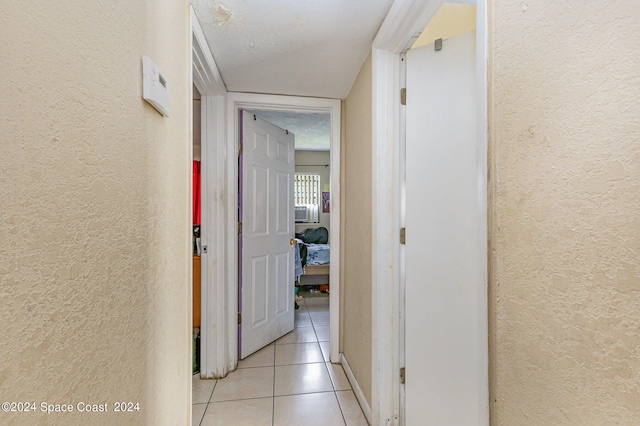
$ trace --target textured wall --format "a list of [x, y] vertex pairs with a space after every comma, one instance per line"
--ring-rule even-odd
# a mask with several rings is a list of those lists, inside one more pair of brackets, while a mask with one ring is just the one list
[[371, 400], [371, 273], [372, 266], [371, 261], [372, 246], [371, 239], [371, 184], [372, 100], [371, 96], [372, 78], [371, 54], [364, 63], [352, 88], [344, 103], [343, 125], [345, 130], [342, 146], [343, 181], [342, 188], [344, 212], [343, 221], [343, 257], [342, 262], [344, 273], [342, 277], [343, 331], [341, 341], [341, 348], [369, 404]]
[[[295, 159], [296, 165], [320, 165], [316, 167], [296, 167], [296, 172], [303, 173], [311, 173], [320, 174], [320, 188], [321, 192], [324, 191], [324, 186], [330, 184], [330, 168], [322, 166], [330, 163], [330, 151], [316, 151], [296, 150], [295, 155]], [[295, 225], [296, 232], [300, 232], [305, 229], [320, 226], [326, 227], [331, 233], [330, 224], [330, 213], [322, 213], [322, 208], [320, 205], [319, 214], [320, 224], [313, 224]]]
[[553, 2], [494, 0], [490, 2], [491, 110], [492, 192], [490, 305], [492, 338], [491, 359], [492, 425], [640, 425], [640, 2], [633, 0], [613, 0]]
[[[63, 0], [54, 2], [37, 0], [23, 3], [2, 0], [0, 18], [0, 243], [0, 313], [2, 329], [0, 348], [0, 401], [26, 401], [56, 404], [140, 402], [140, 412], [129, 413], [97, 413], [45, 414], [37, 413], [7, 414], [0, 411], [0, 424], [129, 425], [185, 425], [189, 416], [190, 362], [189, 344], [190, 232], [190, 72], [188, 7], [184, 1], [160, 2], [151, 1], [113, 2]], [[167, 75], [170, 87], [171, 118], [163, 118], [141, 98], [141, 56], [149, 55]]]

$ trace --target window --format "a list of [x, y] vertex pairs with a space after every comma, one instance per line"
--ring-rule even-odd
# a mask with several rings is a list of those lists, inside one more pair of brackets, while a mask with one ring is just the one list
[[294, 189], [295, 205], [319, 204], [320, 174], [301, 174], [295, 173]]
[[[308, 174], [296, 173], [294, 181], [294, 197], [296, 208], [296, 212], [297, 222], [304, 222], [315, 223], [319, 222], [320, 188], [320, 174]], [[306, 213], [301, 212], [306, 207]], [[306, 220], [301, 219], [306, 217]]]

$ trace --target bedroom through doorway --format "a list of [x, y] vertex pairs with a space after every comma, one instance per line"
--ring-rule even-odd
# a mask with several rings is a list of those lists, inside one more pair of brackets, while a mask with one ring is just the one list
[[[310, 415], [329, 420], [358, 415], [358, 421], [365, 421], [351, 386], [348, 368], [341, 367], [342, 358], [339, 347], [340, 259], [340, 100], [237, 93], [230, 92], [227, 101], [227, 152], [239, 151], [241, 111], [247, 111], [294, 134], [296, 139], [295, 172], [301, 175], [319, 174], [319, 181], [313, 184], [319, 193], [316, 200], [298, 200], [297, 205], [308, 205], [304, 217], [299, 216], [292, 235], [292, 241], [298, 233], [310, 238], [314, 232], [327, 235], [328, 251], [304, 265], [303, 272], [297, 276], [298, 308], [295, 312], [294, 330], [240, 361], [236, 351], [237, 370], [230, 372], [224, 379], [206, 382], [206, 388], [198, 390], [199, 398], [194, 397], [194, 423], [204, 410], [203, 425], [207, 422], [207, 416], [225, 417], [224, 408], [233, 406], [232, 401], [251, 401], [257, 404], [254, 411], [273, 418], [274, 425], [281, 416], [286, 416], [287, 408], [308, 407], [305, 412], [297, 414], [296, 420]], [[300, 149], [299, 143], [316, 127], [320, 128], [323, 121], [329, 130], [324, 148], [313, 147]], [[330, 260], [323, 273], [310, 274], [314, 261], [325, 254]], [[242, 174], [238, 161], [230, 158], [227, 166], [237, 180]], [[294, 121], [305, 115], [316, 122], [313, 126], [296, 127]], [[236, 314], [235, 302], [223, 304], [230, 321]], [[237, 336], [226, 334], [230, 349], [238, 346]], [[289, 122], [275, 121], [278, 114], [289, 118]], [[229, 255], [240, 254], [240, 250], [229, 250]], [[296, 214], [294, 205], [291, 211], [293, 222]], [[261, 404], [273, 408], [260, 411]], [[299, 182], [302, 186], [305, 178], [300, 177]], [[317, 241], [305, 244], [321, 244]], [[234, 287], [237, 296], [239, 287]], [[233, 352], [229, 354], [233, 363]], [[230, 296], [233, 290], [229, 287]]]
[[[239, 325], [239, 359], [244, 359], [254, 351], [276, 339], [282, 344], [293, 345], [281, 348], [293, 354], [294, 358], [309, 361], [328, 361], [330, 357], [330, 301], [331, 167], [331, 114], [324, 112], [296, 112], [276, 110], [248, 109], [241, 116], [241, 135], [243, 143], [239, 157], [239, 194], [239, 219], [244, 229], [239, 238], [239, 308], [243, 324], [248, 319], [252, 323]], [[272, 312], [265, 312], [262, 320], [253, 316], [256, 308], [264, 305], [261, 300], [256, 306], [254, 300], [259, 286], [281, 286], [283, 272], [275, 270], [285, 264], [289, 265], [285, 275], [293, 276], [293, 287], [286, 291], [287, 297], [293, 295], [295, 308], [294, 325], [288, 326], [281, 319], [275, 326], [269, 324], [270, 316], [277, 317], [288, 313], [273, 304]], [[258, 230], [256, 244], [265, 238], [275, 243], [279, 235], [291, 228], [290, 251], [272, 256], [257, 247], [251, 247], [256, 229], [253, 215], [260, 220], [261, 209], [270, 211], [264, 218], [265, 231]], [[287, 138], [293, 139], [293, 171], [285, 180], [283, 170], [266, 172], [266, 162], [275, 161], [273, 167], [278, 167], [278, 160], [287, 161], [283, 148]], [[266, 204], [258, 209], [254, 207], [247, 208], [242, 203], [254, 204], [261, 196], [255, 192], [265, 192]], [[266, 335], [257, 337], [251, 335], [251, 326], [261, 323]], [[262, 274], [270, 277], [263, 280], [252, 275], [261, 264], [266, 268]], [[282, 207], [290, 209], [289, 214], [281, 218]], [[276, 295], [273, 303], [280, 303], [285, 298]], [[261, 153], [265, 153], [264, 159], [252, 159]], [[280, 183], [265, 183], [259, 183], [270, 179]], [[265, 298], [273, 297], [267, 288]], [[283, 195], [280, 186], [288, 188]], [[250, 316], [242, 315], [248, 308]], [[275, 201], [271, 200], [274, 196], [281, 197]], [[276, 283], [269, 283], [269, 279], [275, 279]], [[281, 222], [288, 222], [285, 229]], [[262, 142], [265, 148], [257, 147]], [[278, 206], [272, 210], [271, 204]]]

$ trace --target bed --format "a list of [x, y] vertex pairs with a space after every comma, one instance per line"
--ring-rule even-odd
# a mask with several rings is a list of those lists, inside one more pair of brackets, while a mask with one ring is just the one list
[[313, 228], [304, 231], [296, 236], [298, 243], [296, 257], [296, 281], [298, 285], [328, 285], [330, 272], [330, 245], [325, 243], [328, 241], [328, 231], [324, 228]]
[[306, 244], [307, 250], [307, 259], [305, 267], [303, 269], [303, 274], [307, 276], [327, 276], [327, 284], [330, 270], [330, 244]]

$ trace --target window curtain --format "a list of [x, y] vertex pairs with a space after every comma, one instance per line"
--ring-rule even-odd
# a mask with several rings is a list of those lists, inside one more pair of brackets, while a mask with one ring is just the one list
[[200, 225], [201, 215], [201, 161], [193, 161], [193, 225]]
[[309, 216], [308, 221], [311, 223], [318, 223], [319, 221], [319, 208], [318, 204], [309, 204], [305, 205], [307, 206], [309, 212]]

